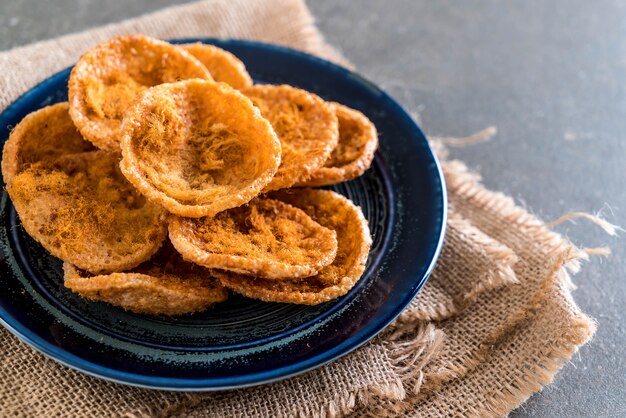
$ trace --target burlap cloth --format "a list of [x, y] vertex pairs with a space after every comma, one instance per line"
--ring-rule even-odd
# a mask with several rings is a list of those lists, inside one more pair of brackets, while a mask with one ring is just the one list
[[[151, 391], [107, 382], [70, 370], [31, 349], [5, 330], [0, 329], [0, 408], [2, 416], [98, 417], [103, 416], [223, 416], [228, 417], [287, 416], [374, 416], [395, 415], [418, 416], [504, 416], [549, 382], [580, 345], [592, 338], [595, 323], [579, 310], [570, 295], [569, 273], [578, 271], [579, 260], [587, 258], [590, 251], [579, 250], [504, 195], [483, 189], [476, 174], [470, 173], [461, 162], [446, 160], [444, 148], [434, 143], [441, 155], [449, 190], [450, 214], [447, 236], [441, 258], [430, 281], [397, 321], [376, 339], [350, 355], [314, 371], [279, 383], [236, 391], [202, 394]], [[303, 0], [211, 0], [163, 10], [140, 18], [0, 53], [0, 110], [36, 83], [73, 63], [90, 46], [118, 34], [143, 33], [162, 38], [206, 36], [248, 38], [291, 46], [345, 64], [341, 56], [324, 42]]]

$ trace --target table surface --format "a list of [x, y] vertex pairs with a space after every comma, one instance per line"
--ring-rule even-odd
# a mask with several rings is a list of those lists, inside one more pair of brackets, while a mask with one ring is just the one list
[[[328, 41], [338, 47], [365, 76], [385, 88], [418, 117], [427, 134], [442, 136], [463, 136], [493, 125], [498, 127], [498, 137], [487, 143], [455, 149], [452, 154], [482, 172], [486, 186], [506, 193], [545, 220], [552, 220], [569, 211], [601, 212], [609, 221], [626, 226], [626, 146], [621, 137], [626, 129], [626, 3], [615, 0], [533, 0], [504, 2], [497, 0], [400, 0], [348, 2], [315, 0], [308, 3]], [[583, 247], [610, 246], [614, 254], [608, 259], [592, 259], [574, 279], [578, 287], [574, 295], [581, 308], [599, 322], [598, 333], [557, 376], [554, 382], [512, 414], [516, 417], [626, 416], [626, 283], [626, 248], [620, 238], [611, 238], [585, 220], [557, 227], [575, 243]], [[183, 1], [161, 0], [57, 0], [53, 3], [34, 0], [0, 1], [0, 50], [130, 17]]]

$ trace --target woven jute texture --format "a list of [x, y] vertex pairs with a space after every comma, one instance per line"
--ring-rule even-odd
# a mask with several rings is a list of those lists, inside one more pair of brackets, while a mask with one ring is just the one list
[[[571, 297], [569, 274], [577, 271], [590, 252], [577, 249], [507, 197], [483, 188], [477, 175], [469, 171], [462, 162], [448, 160], [440, 143], [432, 144], [440, 151], [449, 191], [450, 214], [446, 239], [438, 266], [422, 292], [387, 330], [359, 350], [317, 370], [277, 383], [235, 391], [206, 394], [151, 391], [103, 381], [66, 368], [31, 349], [2, 328], [0, 332], [0, 415], [24, 417], [206, 417], [311, 416], [320, 417], [349, 416], [503, 416], [551, 381], [554, 375], [595, 332], [594, 322], [580, 312]], [[72, 64], [89, 47], [118, 34], [143, 33], [163, 39], [204, 36], [246, 38], [287, 45], [348, 65], [338, 52], [324, 42], [303, 0], [210, 0], [167, 9], [136, 19], [0, 53], [0, 110], [42, 79]]]

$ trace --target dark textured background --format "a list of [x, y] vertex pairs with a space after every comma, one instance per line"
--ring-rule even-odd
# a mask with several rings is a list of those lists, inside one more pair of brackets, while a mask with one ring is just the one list
[[[309, 0], [309, 4], [329, 42], [339, 47], [366, 77], [383, 86], [410, 110], [419, 113], [422, 125], [428, 134], [443, 136], [465, 135], [494, 124], [500, 134], [490, 142], [454, 150], [453, 154], [480, 170], [488, 187], [506, 192], [547, 221], [569, 211], [601, 212], [608, 220], [626, 227], [626, 146], [622, 138], [626, 131], [626, 3], [615, 0], [508, 0], [434, 0], [365, 0], [355, 1]], [[599, 321], [599, 330], [593, 342], [581, 349], [550, 386], [527, 402], [513, 416], [557, 417], [626, 416], [626, 282], [626, 252], [622, 239], [609, 237], [585, 221], [557, 227], [579, 246], [612, 246], [613, 256], [607, 259], [592, 259], [575, 278], [578, 288], [574, 295], [582, 308]], [[172, 0], [59, 0], [53, 1], [26, 0], [0, 1], [0, 50], [130, 17], [178, 3]]]

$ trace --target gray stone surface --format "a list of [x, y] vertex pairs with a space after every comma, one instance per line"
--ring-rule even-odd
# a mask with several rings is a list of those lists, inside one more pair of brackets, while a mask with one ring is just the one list
[[[626, 226], [626, 82], [626, 4], [617, 0], [520, 0], [514, 1], [486, 0], [420, 0], [354, 1], [310, 0], [310, 5], [329, 41], [338, 46], [366, 77], [383, 86], [409, 109], [420, 114], [425, 132], [436, 135], [464, 135], [495, 124], [500, 135], [491, 142], [455, 150], [453, 154], [481, 171], [487, 186], [506, 192], [547, 221], [569, 211], [601, 212], [612, 222]], [[626, 250], [621, 239], [608, 237], [594, 226], [582, 221], [557, 227], [580, 246], [612, 246], [613, 256], [608, 259], [592, 259], [575, 279], [578, 286], [575, 296], [582, 308], [598, 320], [599, 329], [594, 341], [580, 351], [551, 384], [512, 415], [516, 417], [596, 417], [626, 416], [626, 286], [625, 282]], [[176, 2], [168, 0], [70, 0], [44, 1], [32, 0], [0, 1], [0, 50], [144, 13]]]

